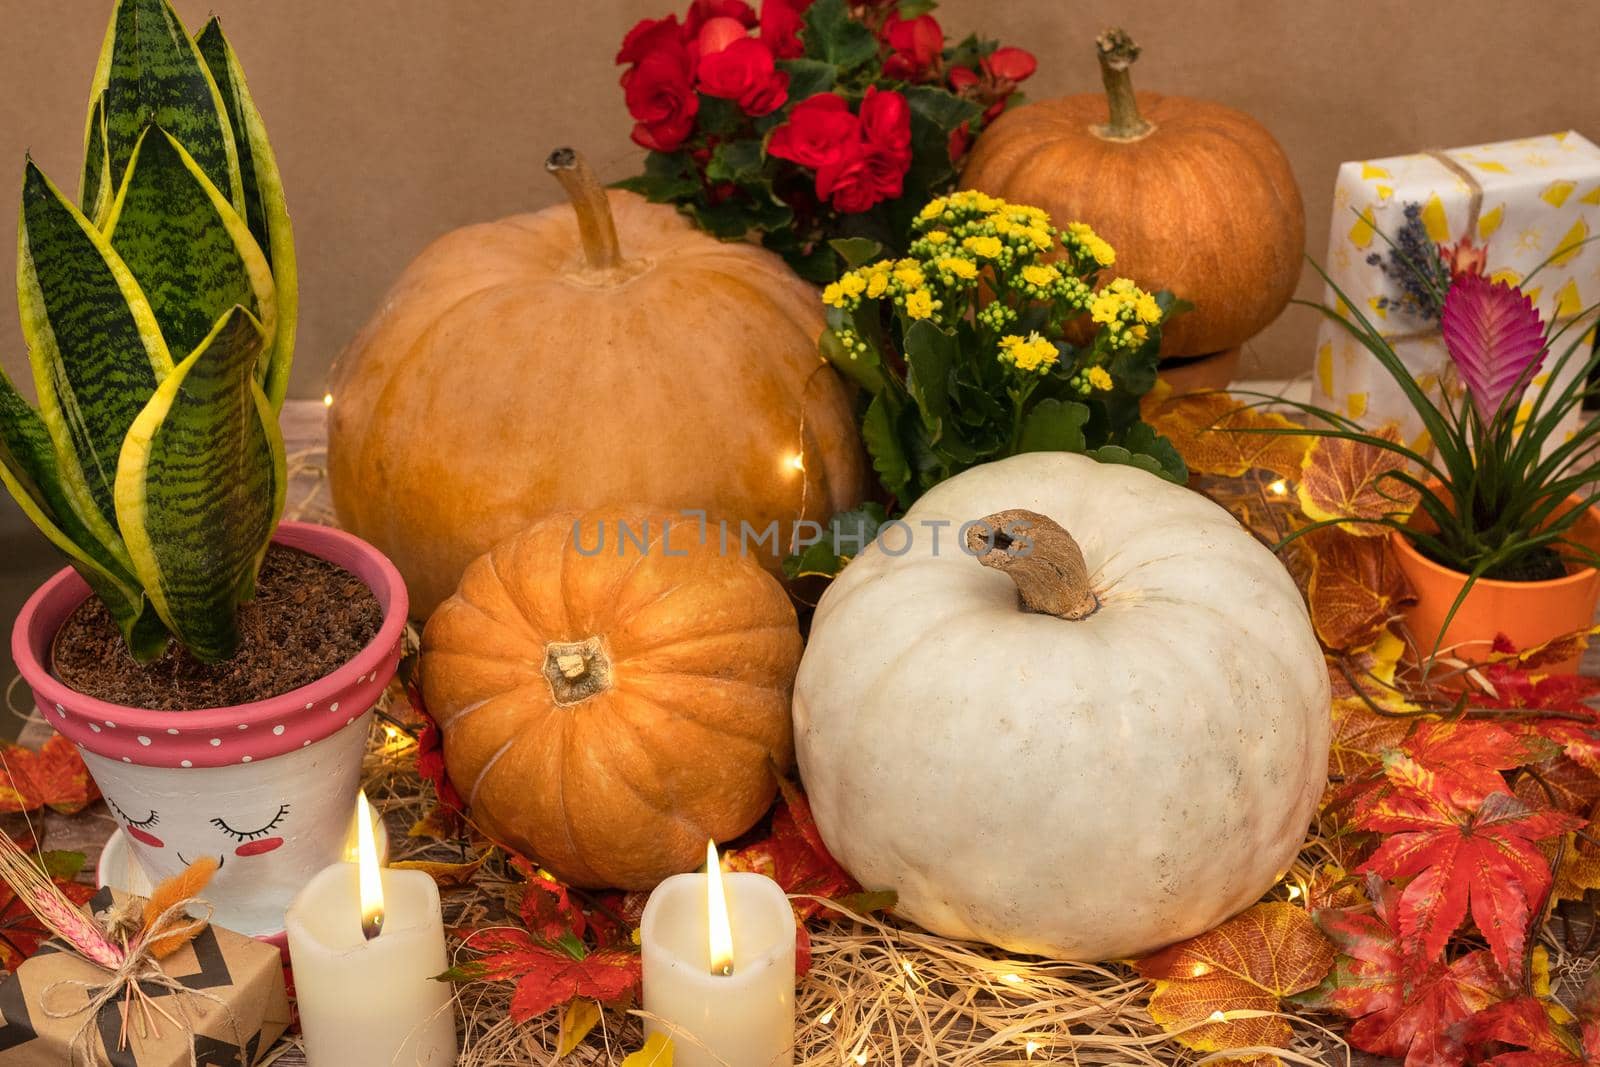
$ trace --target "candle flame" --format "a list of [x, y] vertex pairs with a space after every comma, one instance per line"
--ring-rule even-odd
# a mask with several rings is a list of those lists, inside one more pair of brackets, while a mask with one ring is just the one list
[[371, 941], [381, 933], [384, 917], [384, 900], [371, 812], [365, 793], [358, 792], [357, 828], [358, 840], [358, 881], [363, 935]]
[[710, 968], [713, 974], [727, 976], [732, 974], [734, 957], [730, 918], [726, 900], [720, 864], [714, 840], [709, 840], [707, 848], [708, 903], [708, 920], [710, 955]]

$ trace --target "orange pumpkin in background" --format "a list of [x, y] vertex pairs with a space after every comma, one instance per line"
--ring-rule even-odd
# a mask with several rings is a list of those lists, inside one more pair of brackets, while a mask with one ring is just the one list
[[441, 727], [447, 771], [486, 834], [578, 886], [642, 889], [704, 863], [707, 838], [725, 841], [746, 831], [768, 810], [780, 774], [794, 761], [789, 701], [802, 647], [794, 610], [781, 584], [751, 559], [699, 540], [695, 524], [671, 513], [611, 509], [549, 517], [470, 564], [456, 593], [434, 612], [423, 633], [421, 675], [426, 705]]
[[845, 385], [817, 353], [824, 312], [815, 289], [793, 274], [779, 257], [753, 244], [723, 242], [696, 229], [674, 209], [622, 191], [604, 191], [576, 153], [561, 149], [546, 164], [566, 189], [572, 203], [454, 231], [435, 241], [410, 265], [342, 356], [334, 373], [329, 428], [329, 485], [341, 524], [387, 553], [407, 580], [415, 615], [425, 617], [452, 591], [469, 561], [550, 511], [628, 504], [704, 510], [736, 537], [742, 520], [758, 533], [777, 521], [780, 535], [757, 548], [773, 572], [796, 520], [820, 522], [860, 501], [867, 471]]
[[1109, 30], [1097, 40], [1105, 91], [1033, 103], [1005, 112], [978, 140], [961, 176], [961, 186], [1048, 210], [1059, 226], [1078, 219], [1091, 225], [1116, 251], [1115, 274], [1129, 276], [1147, 290], [1167, 289], [1195, 306], [1163, 325], [1162, 358], [1209, 356], [1233, 350], [1267, 326], [1287, 305], [1299, 280], [1304, 250], [1304, 214], [1300, 194], [1287, 158], [1270, 133], [1250, 116], [1216, 102], [1133, 91], [1128, 69], [1140, 50], [1121, 30]]

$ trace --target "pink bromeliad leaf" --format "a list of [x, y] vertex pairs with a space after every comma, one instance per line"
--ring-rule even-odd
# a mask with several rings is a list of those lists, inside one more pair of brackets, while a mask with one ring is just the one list
[[1508, 401], [1515, 406], [1544, 356], [1543, 324], [1529, 297], [1516, 288], [1471, 273], [1458, 275], [1448, 290], [1441, 315], [1441, 329], [1446, 346], [1481, 418], [1491, 421]]

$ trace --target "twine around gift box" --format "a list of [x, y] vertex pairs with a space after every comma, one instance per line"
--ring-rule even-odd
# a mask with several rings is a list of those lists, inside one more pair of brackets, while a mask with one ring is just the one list
[[[149, 925], [147, 934], [130, 946], [121, 935], [125, 955], [120, 965], [113, 969], [96, 960], [85, 960], [109, 972], [105, 983], [60, 978], [44, 988], [40, 995], [41, 1011], [52, 1020], [70, 1019], [86, 1012], [87, 1017], [68, 1045], [69, 1061], [76, 1061], [80, 1055], [90, 1067], [97, 1062], [96, 1044], [100, 1012], [115, 1000], [151, 986], [165, 994], [171, 994], [181, 1020], [172, 1016], [144, 992], [145, 1003], [175, 1026], [190, 1033], [189, 1052], [190, 1067], [199, 1067], [192, 1024], [188, 1019], [183, 997], [194, 996], [218, 1006], [228, 1021], [242, 1067], [250, 1067], [243, 1034], [233, 1010], [223, 998], [205, 990], [188, 987], [180, 979], [166, 973], [152, 949], [167, 938], [192, 936], [210, 924], [213, 906], [193, 896], [171, 904]], [[86, 1003], [70, 1009], [51, 1009], [52, 996], [68, 990], [81, 991], [87, 998]], [[126, 1048], [128, 1020], [124, 1014], [120, 1048]], [[190, 916], [190, 909], [203, 910], [204, 917]], [[115, 938], [119, 931], [111, 929], [107, 931]]]

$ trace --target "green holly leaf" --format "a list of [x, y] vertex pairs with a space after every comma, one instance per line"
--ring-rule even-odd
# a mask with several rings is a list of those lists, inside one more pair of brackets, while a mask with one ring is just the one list
[[825, 61], [845, 71], [875, 58], [878, 52], [878, 40], [867, 26], [853, 18], [845, 0], [816, 0], [805, 13], [805, 40], [807, 57]]
[[1078, 402], [1046, 399], [1035, 404], [1025, 417], [1017, 449], [1018, 453], [1044, 451], [1083, 452], [1085, 445], [1084, 424], [1088, 421], [1090, 413], [1088, 406]]

